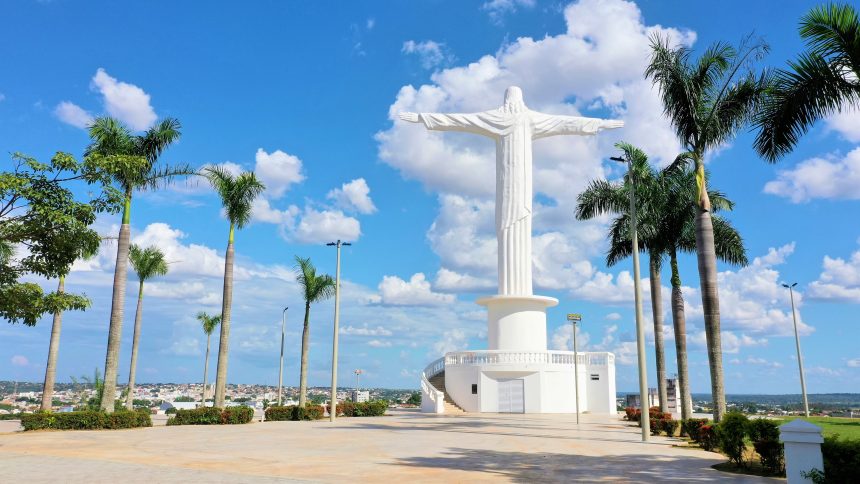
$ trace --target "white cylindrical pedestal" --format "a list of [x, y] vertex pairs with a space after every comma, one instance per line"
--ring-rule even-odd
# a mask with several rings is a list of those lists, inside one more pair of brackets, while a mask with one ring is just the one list
[[488, 308], [488, 350], [547, 351], [546, 308], [558, 305], [558, 299], [542, 296], [519, 296], [498, 295], [478, 299], [477, 303]]
[[796, 419], [779, 427], [780, 433], [780, 441], [784, 443], [784, 455], [787, 480], [788, 484], [812, 483], [813, 481], [803, 475], [814, 469], [824, 471], [821, 447], [823, 439], [820, 427], [800, 419]]

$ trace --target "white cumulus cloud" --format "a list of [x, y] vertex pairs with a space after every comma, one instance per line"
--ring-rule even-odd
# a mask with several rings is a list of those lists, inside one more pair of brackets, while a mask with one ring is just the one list
[[99, 68], [93, 78], [91, 84], [92, 88], [102, 94], [106, 112], [110, 115], [117, 118], [127, 124], [134, 130], [144, 130], [152, 126], [158, 117], [150, 103], [150, 95], [145, 92], [138, 86], [118, 80], [107, 73], [103, 68]]
[[327, 194], [327, 198], [332, 200], [340, 207], [346, 210], [353, 210], [363, 214], [369, 214], [373, 213], [377, 210], [373, 202], [370, 197], [370, 189], [364, 178], [358, 178], [342, 185], [340, 188], [336, 188], [332, 190]]
[[776, 179], [765, 183], [764, 192], [790, 199], [793, 203], [800, 203], [815, 199], [836, 199], [855, 200], [860, 199], [860, 147], [854, 149], [842, 158], [836, 156], [816, 157], [804, 161], [791, 169], [778, 172]]
[[384, 305], [411, 306], [432, 306], [449, 304], [455, 301], [455, 295], [437, 293], [432, 290], [431, 285], [423, 273], [416, 273], [407, 281], [395, 276], [385, 276], [378, 286], [379, 294], [378, 302]]
[[291, 186], [304, 180], [302, 172], [302, 160], [281, 150], [275, 150], [271, 154], [259, 147], [255, 156], [255, 172], [258, 177], [266, 186], [266, 196], [273, 198], [280, 198]]
[[72, 126], [82, 129], [86, 129], [93, 123], [94, 119], [91, 114], [79, 106], [69, 101], [63, 101], [58, 104], [54, 111], [55, 116], [63, 122]]
[[428, 69], [432, 69], [442, 64], [452, 60], [452, 56], [446, 53], [444, 44], [429, 40], [417, 42], [413, 40], [409, 40], [403, 43], [402, 50], [403, 53], [417, 55], [423, 68]]

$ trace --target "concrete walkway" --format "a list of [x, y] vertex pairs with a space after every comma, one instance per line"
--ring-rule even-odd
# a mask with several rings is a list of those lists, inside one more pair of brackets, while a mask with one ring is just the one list
[[706, 482], [732, 480], [740, 482], [774, 482], [779, 480], [724, 474], [709, 467], [725, 460], [717, 454], [673, 446], [675, 439], [657, 438], [646, 444], [639, 442], [639, 429], [619, 420], [585, 415], [578, 429], [571, 415], [510, 415], [498, 414], [437, 416], [401, 411], [385, 417], [340, 419], [333, 425], [329, 422], [271, 422], [234, 426], [183, 426], [111, 431], [21, 432], [0, 435], [0, 476], [15, 476], [15, 482], [196, 482], [379, 481], [458, 482], [488, 480], [499, 481], [620, 482]]

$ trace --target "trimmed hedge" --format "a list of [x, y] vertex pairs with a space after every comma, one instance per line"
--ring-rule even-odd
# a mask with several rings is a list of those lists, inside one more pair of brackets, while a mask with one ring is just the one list
[[254, 411], [251, 407], [245, 406], [235, 406], [222, 409], [214, 407], [203, 407], [195, 409], [183, 410], [177, 410], [176, 415], [168, 419], [167, 425], [171, 426], [176, 425], [210, 425], [233, 424], [245, 424], [250, 422], [253, 418]]
[[152, 426], [151, 416], [149, 411], [145, 409], [141, 409], [133, 411], [121, 410], [109, 414], [104, 412], [91, 410], [83, 411], [52, 413], [54, 412], [41, 412], [21, 415], [21, 424], [25, 431], [46, 429], [63, 430], [90, 430], [135, 428]]
[[[353, 417], [359, 417], [382, 416], [386, 413], [388, 406], [388, 402], [384, 400], [377, 400], [366, 402], [341, 402], [337, 404], [337, 408], [338, 416]], [[330, 413], [330, 405], [326, 405], [326, 410]]]
[[823, 458], [825, 482], [841, 483], [860, 482], [860, 440], [856, 439], [841, 439], [837, 436], [829, 436], [824, 438], [824, 441], [821, 447]]
[[709, 423], [709, 419], [698, 419], [693, 418], [689, 419], [683, 420], [681, 424], [683, 433], [696, 442], [700, 442], [699, 437], [699, 430], [705, 425]]
[[305, 420], [305, 421], [322, 419], [324, 415], [324, 406], [311, 404], [304, 407], [300, 407], [295, 405], [285, 406], [270, 406], [265, 410], [265, 421], [294, 421]]

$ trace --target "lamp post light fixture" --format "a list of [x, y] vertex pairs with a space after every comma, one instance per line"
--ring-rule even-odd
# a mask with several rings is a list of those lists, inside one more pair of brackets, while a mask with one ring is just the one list
[[340, 281], [341, 249], [342, 246], [350, 246], [351, 244], [339, 240], [326, 244], [328, 246], [335, 246], [337, 250], [335, 291], [334, 326], [333, 336], [332, 367], [331, 399], [330, 406], [330, 422], [336, 421], [337, 379], [338, 343], [339, 321], [339, 303]]
[[650, 436], [650, 424], [648, 416], [648, 410], [650, 405], [647, 382], [645, 344], [645, 334], [643, 320], [642, 298], [640, 284], [640, 272], [635, 195], [635, 179], [632, 162], [628, 157], [610, 157], [610, 160], [627, 164], [630, 185], [629, 190], [631, 224], [630, 233], [634, 271], [633, 277], [634, 281], [635, 317], [636, 325], [639, 381], [640, 391], [640, 404], [641, 416], [640, 420], [643, 442], [648, 441]]
[[353, 371], [356, 376], [356, 391], [360, 390], [360, 376], [363, 372], [363, 370], [361, 369], [357, 369]]
[[280, 351], [280, 361], [278, 383], [278, 393], [277, 402], [278, 406], [282, 406], [282, 397], [283, 375], [284, 349], [285, 332], [286, 314], [289, 307], [285, 307], [282, 312], [281, 344]]
[[788, 289], [790, 293], [794, 330], [796, 342], [797, 359], [798, 361], [803, 402], [804, 412], [806, 417], [809, 417], [809, 411], [802, 358], [799, 336], [798, 332], [795, 306], [793, 296], [793, 288], [798, 284], [795, 282], [790, 285], [788, 284], [782, 284], [782, 286]]

